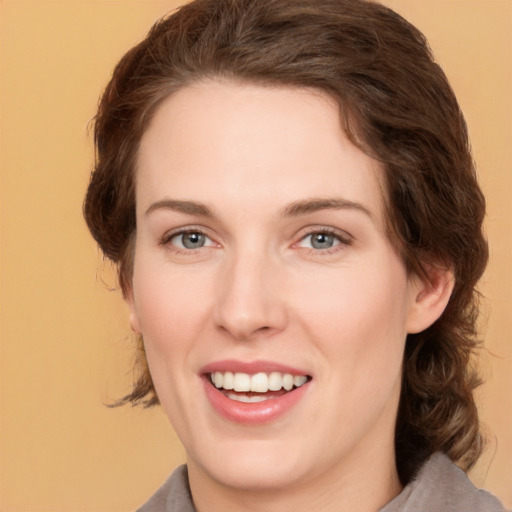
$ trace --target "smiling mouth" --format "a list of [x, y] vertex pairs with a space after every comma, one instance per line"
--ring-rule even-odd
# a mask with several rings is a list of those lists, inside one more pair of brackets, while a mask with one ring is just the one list
[[287, 373], [275, 372], [268, 373], [260, 372], [255, 374], [251, 374], [238, 372], [234, 373], [229, 371], [225, 372], [216, 371], [209, 374], [211, 383], [221, 392], [227, 397], [232, 400], [247, 403], [257, 403], [282, 396], [302, 386], [312, 378], [306, 375], [295, 375]]

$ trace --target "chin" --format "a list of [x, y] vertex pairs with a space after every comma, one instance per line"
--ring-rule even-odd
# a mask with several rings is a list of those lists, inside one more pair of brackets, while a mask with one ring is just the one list
[[[197, 465], [214, 480], [227, 487], [247, 491], [269, 491], [286, 488], [305, 477], [309, 472], [306, 464], [297, 455], [300, 451], [287, 445], [285, 441], [281, 440], [276, 448], [276, 441], [244, 441], [228, 449], [224, 448], [215, 453], [211, 452], [206, 460], [198, 460]], [[189, 459], [189, 465], [197, 463]]]

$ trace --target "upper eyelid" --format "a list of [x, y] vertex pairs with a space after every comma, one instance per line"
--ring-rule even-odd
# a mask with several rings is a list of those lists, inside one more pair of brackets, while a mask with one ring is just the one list
[[203, 234], [208, 235], [210, 230], [202, 226], [196, 225], [185, 225], [187, 226], [182, 226], [174, 228], [169, 229], [164, 232], [163, 237], [176, 235], [184, 233], [190, 233], [197, 232]]
[[296, 236], [298, 240], [302, 240], [306, 237], [316, 233], [325, 233], [336, 236], [343, 240], [350, 241], [354, 240], [354, 236], [345, 230], [344, 230], [330, 226], [315, 225], [303, 228], [297, 232]]
[[205, 236], [211, 240], [215, 241], [208, 231], [208, 230], [202, 227], [198, 226], [185, 226], [187, 227], [182, 227], [171, 229], [165, 232], [160, 238], [159, 244], [164, 244], [170, 242], [173, 238], [177, 236], [182, 235], [189, 233], [199, 233]]

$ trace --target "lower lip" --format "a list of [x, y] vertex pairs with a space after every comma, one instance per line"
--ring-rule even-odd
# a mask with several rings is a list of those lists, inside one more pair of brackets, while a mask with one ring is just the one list
[[309, 382], [281, 396], [272, 398], [261, 402], [251, 403], [246, 403], [233, 400], [227, 397], [210, 383], [209, 376], [203, 376], [203, 382], [207, 398], [218, 414], [227, 419], [233, 422], [249, 425], [258, 425], [272, 422], [285, 414], [299, 402], [305, 394], [308, 388]]

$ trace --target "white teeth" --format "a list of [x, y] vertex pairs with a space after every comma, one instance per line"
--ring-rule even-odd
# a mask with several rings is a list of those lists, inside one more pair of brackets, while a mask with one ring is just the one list
[[268, 376], [264, 373], [258, 373], [251, 376], [251, 391], [256, 392], [260, 392], [264, 393], [264, 392], [268, 391]]
[[293, 387], [293, 375], [289, 374], [285, 374], [283, 377], [283, 385], [284, 389], [288, 391], [292, 389]]
[[[278, 391], [283, 388], [287, 391], [292, 390], [294, 386], [299, 387], [305, 384], [308, 379], [306, 375], [293, 375], [288, 373], [272, 372], [268, 374], [262, 372], [251, 375], [239, 372], [233, 374], [232, 372], [220, 372], [218, 371], [211, 374], [211, 379], [214, 385], [218, 388], [222, 388], [226, 390], [233, 390], [237, 392], [250, 392], [265, 393], [269, 391]], [[259, 401], [260, 397], [255, 397], [259, 400], [253, 400], [250, 396], [252, 402]], [[242, 401], [248, 401], [246, 396]]]
[[227, 396], [231, 399], [237, 401], [247, 403], [252, 403], [261, 402], [267, 400], [268, 398], [262, 395], [255, 395], [251, 396], [243, 395], [238, 395], [233, 393], [229, 393]]
[[251, 390], [251, 379], [250, 375], [243, 373], [234, 373], [234, 384], [233, 389], [238, 392], [247, 392]]
[[215, 372], [214, 376], [213, 377], [213, 381], [216, 387], [219, 388], [223, 387], [223, 374], [220, 372]]
[[223, 381], [223, 385], [222, 387], [227, 390], [230, 390], [234, 388], [234, 374], [231, 372], [225, 372], [224, 374]]
[[296, 387], [300, 387], [301, 386], [307, 381], [307, 377], [303, 375], [299, 375], [301, 376], [294, 376], [293, 379], [293, 383]]
[[281, 389], [282, 387], [282, 374], [278, 372], [273, 372], [269, 375], [268, 384], [268, 389], [272, 391], [277, 391]]

